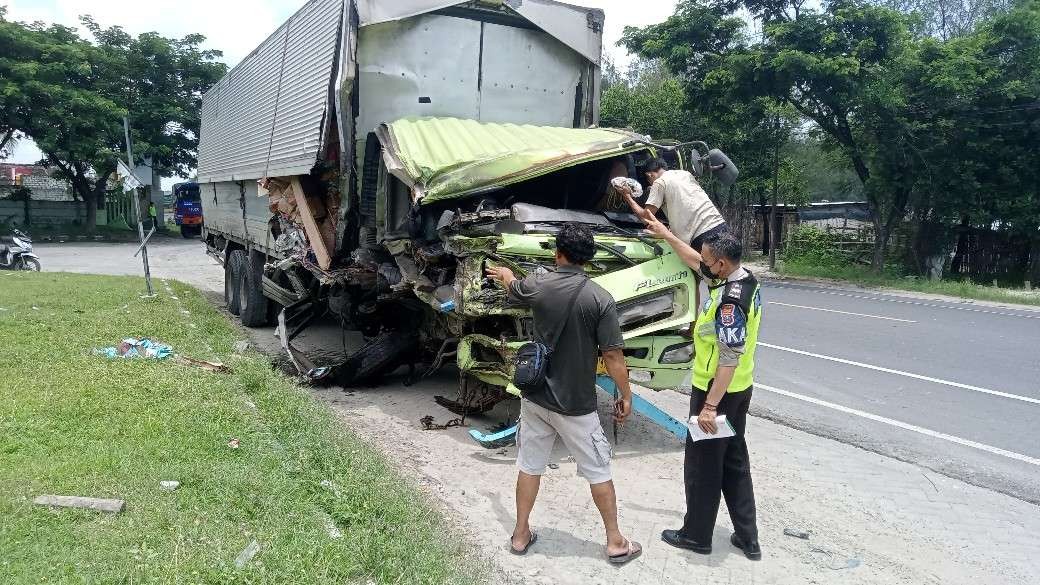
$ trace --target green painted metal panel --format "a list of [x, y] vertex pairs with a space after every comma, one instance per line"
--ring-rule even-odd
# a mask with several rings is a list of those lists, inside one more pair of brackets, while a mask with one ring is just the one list
[[638, 135], [621, 130], [602, 128], [579, 129], [525, 125], [487, 123], [455, 118], [407, 118], [380, 125], [377, 132], [384, 147], [388, 170], [412, 188], [415, 195], [425, 203], [464, 196], [530, 179], [575, 165], [646, 149], [644, 145], [631, 143]]

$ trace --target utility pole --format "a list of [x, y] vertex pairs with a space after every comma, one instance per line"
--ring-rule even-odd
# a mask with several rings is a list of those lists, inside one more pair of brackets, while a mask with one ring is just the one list
[[[150, 277], [150, 272], [147, 247], [147, 240], [144, 233], [142, 220], [141, 220], [139, 196], [136, 187], [132, 193], [133, 208], [137, 223], [137, 228], [141, 244], [140, 251], [142, 256], [143, 266], [148, 295], [153, 297], [154, 293]], [[132, 171], [135, 167], [132, 153], [128, 119], [125, 115], [123, 119], [125, 136], [128, 168]], [[151, 233], [154, 233], [154, 225]]]

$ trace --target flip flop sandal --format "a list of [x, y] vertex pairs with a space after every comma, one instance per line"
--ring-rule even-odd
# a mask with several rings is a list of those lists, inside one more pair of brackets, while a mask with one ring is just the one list
[[[644, 549], [642, 547], [638, 542], [634, 543], [630, 540], [628, 540], [628, 552], [617, 555], [608, 555], [608, 560], [610, 564], [621, 566], [639, 557]], [[633, 550], [633, 543], [639, 547], [637, 550]]]
[[530, 540], [523, 549], [519, 550], [513, 548], [511, 541], [509, 544], [509, 549], [512, 554], [520, 556], [526, 555], [531, 546], [536, 542], [538, 537], [536, 533], [532, 531]]

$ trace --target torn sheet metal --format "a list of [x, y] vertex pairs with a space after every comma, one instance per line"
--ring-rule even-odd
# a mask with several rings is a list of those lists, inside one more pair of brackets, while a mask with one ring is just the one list
[[579, 129], [509, 124], [481, 123], [476, 121], [453, 118], [406, 118], [395, 122], [380, 124], [377, 134], [384, 147], [384, 161], [388, 170], [411, 187], [416, 196], [428, 202], [471, 195], [488, 188], [495, 188], [527, 180], [579, 164], [645, 149], [643, 145], [630, 142], [640, 136], [626, 131], [602, 128]]

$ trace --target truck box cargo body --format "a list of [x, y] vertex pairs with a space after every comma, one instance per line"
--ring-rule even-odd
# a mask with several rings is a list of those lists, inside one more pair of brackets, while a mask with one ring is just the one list
[[[679, 157], [678, 151], [628, 131], [597, 128], [603, 12], [545, 0], [495, 0], [459, 3], [433, 0], [311, 0], [204, 96], [199, 153], [199, 187], [206, 219], [203, 236], [210, 253], [224, 263], [227, 308], [250, 327], [278, 320], [283, 345], [301, 372], [312, 379], [351, 384], [369, 381], [403, 363], [420, 364], [427, 375], [453, 359], [461, 371], [460, 398], [440, 402], [458, 413], [480, 412], [517, 392], [510, 384], [512, 352], [533, 333], [530, 313], [507, 305], [504, 291], [483, 277], [486, 266], [509, 265], [519, 276], [552, 268], [554, 235], [564, 222], [580, 221], [594, 230], [598, 251], [587, 270], [617, 301], [626, 344], [625, 353], [635, 380], [654, 389], [689, 385], [692, 345], [684, 330], [696, 316], [695, 276], [669, 248], [633, 232], [642, 225], [607, 188], [612, 176], [639, 178], [638, 165], [659, 154]], [[318, 315], [330, 314], [363, 333], [369, 342], [342, 364], [318, 367], [292, 347], [292, 338]]]

